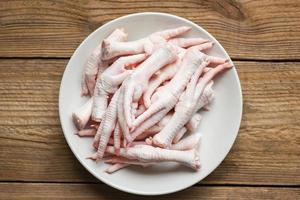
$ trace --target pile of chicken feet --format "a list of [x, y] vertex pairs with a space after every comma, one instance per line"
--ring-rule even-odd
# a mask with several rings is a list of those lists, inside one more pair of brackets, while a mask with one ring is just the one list
[[[86, 62], [82, 78], [82, 96], [90, 96], [89, 100], [72, 114], [73, 121], [78, 130], [77, 134], [82, 137], [94, 137], [93, 146], [97, 152], [87, 158], [99, 161], [105, 157], [105, 162], [112, 165], [105, 171], [111, 173], [130, 165], [137, 165], [145, 167], [164, 162], [176, 162], [196, 170], [200, 168], [198, 149], [201, 136], [196, 130], [202, 117], [196, 111], [207, 108], [208, 104], [214, 99], [213, 80], [216, 74], [232, 67], [232, 64], [228, 63], [226, 59], [210, 56], [204, 53], [213, 46], [213, 42], [200, 38], [188, 38], [178, 37], [190, 31], [190, 27], [183, 26], [177, 28], [156, 32], [144, 38], [133, 41], [127, 41], [127, 35], [123, 29], [116, 29], [93, 51]], [[186, 132], [191, 132], [185, 136]]]

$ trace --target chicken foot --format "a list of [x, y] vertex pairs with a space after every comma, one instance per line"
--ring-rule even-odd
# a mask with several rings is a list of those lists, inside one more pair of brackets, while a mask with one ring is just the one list
[[[99, 71], [101, 71], [107, 66], [107, 62], [103, 62], [101, 58], [102, 46], [102, 41], [101, 44], [97, 46], [88, 58], [85, 64], [84, 68], [84, 72], [83, 74], [81, 87], [82, 89], [81, 94], [85, 96], [89, 94], [92, 96], [93, 94], [96, 82], [97, 75]], [[106, 40], [109, 41], [117, 41], [122, 42], [126, 40], [127, 38], [127, 34], [125, 33], [123, 28], [119, 29], [117, 29], [112, 32], [107, 38]]]
[[175, 106], [178, 101], [180, 96], [188, 83], [194, 72], [200, 67], [199, 71], [201, 71], [210, 63], [223, 63], [227, 60], [224, 59], [208, 56], [202, 53], [196, 49], [190, 48], [186, 53], [183, 59], [181, 66], [179, 70], [170, 82], [161, 89], [159, 93], [156, 93], [156, 98], [154, 103], [142, 114], [133, 122], [133, 127], [139, 127], [133, 131], [132, 136], [133, 139], [146, 130], [155, 124], [160, 120]]
[[[212, 84], [208, 84], [216, 74], [224, 70], [232, 67], [232, 64], [228, 63], [224, 63], [210, 70], [201, 78], [200, 77], [202, 70], [199, 68], [193, 76], [185, 91], [181, 96], [178, 103], [175, 108], [175, 112], [170, 121], [164, 128], [164, 129], [153, 137], [153, 143], [158, 146], [164, 148], [168, 148], [171, 144], [178, 131], [186, 124], [199, 108], [205, 105], [210, 101], [208, 97], [202, 94], [206, 87], [210, 91]], [[206, 92], [209, 94], [214, 94], [211, 92]]]
[[150, 77], [157, 71], [164, 66], [175, 61], [177, 57], [176, 53], [172, 46], [168, 45], [163, 48], [158, 49], [147, 59], [136, 68], [132, 74], [125, 79], [121, 87], [121, 93], [119, 101], [119, 107], [123, 107], [119, 113], [118, 111], [120, 117], [119, 122], [122, 130], [127, 141], [128, 139], [128, 129], [131, 125], [134, 117], [132, 110], [132, 106], [133, 102], [138, 102], [143, 93], [147, 88]]
[[135, 41], [123, 42], [112, 41], [108, 40], [104, 40], [102, 44], [102, 59], [104, 60], [108, 60], [118, 56], [130, 55], [135, 54], [144, 53], [146, 48], [146, 52], [150, 54], [153, 50], [154, 43], [160, 43], [174, 37], [185, 33], [191, 29], [192, 28], [183, 26], [176, 28], [172, 29], [168, 29], [163, 31], [156, 32], [145, 38], [140, 39]]
[[[183, 151], [164, 149], [147, 145], [138, 145], [134, 147], [125, 148], [127, 149], [121, 148], [120, 151], [120, 155], [125, 158], [129, 159], [138, 160], [142, 162], [150, 163], [157, 162], [176, 162], [184, 165], [196, 170], [200, 168], [199, 154], [197, 149], [187, 150], [189, 151]], [[114, 148], [109, 146], [106, 150], [106, 151], [111, 154], [115, 154]]]
[[92, 109], [93, 98], [91, 98], [86, 102], [74, 112], [72, 114], [72, 118], [75, 125], [78, 130], [80, 130], [84, 128], [89, 120], [91, 115]]
[[[164, 82], [173, 78], [180, 66], [183, 57], [186, 50], [184, 49], [180, 49], [182, 50], [179, 50], [178, 58], [175, 63], [169, 64], [159, 71], [159, 74], [150, 80], [149, 85], [144, 95], [143, 96], [144, 103], [147, 109], [148, 108], [149, 108], [151, 104], [151, 97], [155, 90]], [[200, 51], [206, 50], [211, 48], [213, 45], [212, 41], [204, 44], [200, 45], [193, 46], [194, 49], [198, 49]], [[183, 43], [188, 41], [183, 40], [183, 38], [176, 38], [171, 40], [180, 39], [182, 39], [179, 42], [182, 40]], [[192, 42], [199, 38], [190, 38]], [[203, 38], [198, 40], [203, 41]]]
[[118, 87], [123, 81], [131, 72], [132, 71], [125, 68], [127, 67], [131, 67], [136, 65], [146, 59], [147, 55], [145, 54], [137, 54], [139, 55], [134, 55], [130, 56], [122, 57], [118, 59], [99, 76], [101, 77], [97, 79], [96, 87], [95, 88], [93, 105], [92, 112], [92, 119], [95, 121], [100, 122], [107, 107], [109, 95], [113, 94], [118, 88]]
[[104, 115], [104, 118], [100, 125], [94, 138], [93, 145], [94, 147], [98, 149], [97, 152], [97, 161], [102, 159], [105, 151], [105, 149], [109, 141], [109, 139], [116, 125], [117, 119], [117, 106], [120, 90], [117, 90], [112, 99]]

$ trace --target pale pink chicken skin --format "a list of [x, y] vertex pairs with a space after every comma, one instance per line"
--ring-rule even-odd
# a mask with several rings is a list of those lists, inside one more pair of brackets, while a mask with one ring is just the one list
[[[150, 136], [153, 136], [162, 130], [167, 124], [171, 118], [173, 114], [174, 113], [169, 113], [163, 117], [158, 123], [146, 130], [141, 134], [134, 139], [137, 140], [143, 140]], [[196, 130], [200, 123], [201, 117], [201, 115], [197, 113], [194, 114], [194, 115], [189, 121], [186, 125], [186, 130], [183, 126], [182, 130], [179, 131], [174, 139], [173, 143], [177, 143], [181, 138], [187, 130], [192, 132], [196, 131]]]
[[157, 50], [148, 58], [136, 68], [132, 74], [126, 78], [122, 84], [121, 89], [121, 93], [119, 98], [118, 115], [118, 120], [123, 133], [126, 140], [130, 141], [129, 127], [131, 127], [132, 120], [134, 119], [134, 115], [132, 115], [132, 102], [138, 102], [141, 97], [143, 93], [147, 88], [150, 77], [158, 70], [166, 65], [175, 61], [177, 57], [176, 53], [171, 45], [166, 45], [166, 46]]
[[[138, 160], [142, 162], [151, 162], [149, 163], [156, 162], [176, 162], [191, 168], [197, 170], [200, 168], [200, 163], [199, 159], [198, 150], [194, 149], [186, 151], [171, 150], [165, 149], [160, 148], [147, 145], [138, 145], [138, 146], [126, 148], [127, 149], [121, 148], [120, 151], [120, 155], [125, 158], [136, 160]], [[114, 148], [112, 147], [108, 147], [105, 151], [111, 154], [115, 154]]]
[[185, 126], [186, 126], [187, 129], [192, 132], [195, 132], [199, 126], [200, 122], [202, 118], [202, 117], [199, 113], [195, 113]]
[[[180, 139], [187, 130], [192, 132], [196, 131], [200, 123], [201, 117], [201, 115], [197, 113], [195, 113], [195, 114], [191, 119], [186, 125], [186, 129], [182, 128], [182, 130], [180, 130], [176, 136], [179, 138], [174, 139], [173, 143], [176, 143], [176, 141], [180, 140]], [[134, 139], [138, 140], [143, 140], [150, 136], [152, 136], [156, 134], [161, 131], [168, 122], [166, 123], [163, 124], [165, 125], [157, 124], [151, 127], [141, 134]], [[164, 119], [166, 116], [170, 117], [169, 116], [170, 115], [166, 115], [159, 123], [164, 120]], [[170, 118], [168, 120], [172, 119], [171, 118], [171, 115]], [[198, 118], [199, 116], [200, 118]]]
[[88, 128], [90, 129], [83, 129], [76, 132], [75, 134], [81, 137], [91, 137], [95, 136], [97, 129], [93, 128]]
[[[97, 76], [99, 70], [100, 72], [107, 66], [107, 62], [103, 62], [101, 59], [101, 55], [102, 43], [101, 44], [97, 46], [88, 58], [86, 62], [84, 67], [84, 71], [82, 79], [82, 83], [81, 85], [82, 89], [81, 93], [82, 95], [86, 95], [90, 94], [92, 96], [93, 94]], [[119, 29], [117, 29], [112, 32], [107, 38], [108, 41], [125, 41], [127, 38], [127, 34], [125, 33], [123, 28]]]
[[207, 45], [206, 44], [210, 45], [211, 42], [208, 42], [208, 40], [200, 38], [174, 38], [167, 41], [163, 38], [159, 36], [150, 37], [152, 36], [149, 37], [153, 39], [149, 40], [145, 44], [144, 48], [146, 53], [149, 54], [150, 54], [159, 48], [160, 48], [166, 44], [167, 43], [172, 45], [177, 48], [178, 53], [185, 53], [183, 52], [187, 49], [184, 48], [193, 47], [197, 47], [201, 49], [204, 48], [203, 50], [205, 50]]
[[[198, 113], [194, 113], [193, 115], [185, 125], [185, 127], [182, 127], [175, 135], [172, 141], [174, 144], [178, 143], [187, 131], [188, 130], [192, 132], [196, 131], [198, 126], [199, 126], [201, 119], [201, 115]], [[213, 90], [211, 89], [213, 82], [211, 81], [206, 87], [201, 96], [199, 99], [199, 101], [197, 104], [196, 109], [195, 107], [196, 112], [202, 108], [203, 108], [206, 106], [213, 100], [214, 96]], [[176, 113], [176, 108], [178, 104], [175, 107], [175, 111]]]
[[150, 107], [151, 103], [151, 97], [154, 92], [164, 81], [172, 79], [175, 74], [180, 66], [181, 60], [184, 54], [185, 53], [182, 53], [178, 55], [178, 59], [176, 60], [177, 61], [166, 66], [158, 72], [160, 73], [156, 75], [156, 76], [150, 79], [149, 84], [147, 89], [143, 95], [143, 99], [145, 107], [148, 108]]
[[140, 39], [135, 41], [123, 42], [117, 42], [106, 40], [103, 41], [102, 46], [102, 60], [108, 60], [118, 56], [130, 55], [135, 54], [144, 53], [146, 48], [146, 53], [152, 53], [153, 49], [152, 47], [154, 44], [152, 43], [159, 43], [163, 40], [165, 41], [171, 38], [186, 33], [192, 28], [183, 26], [184, 27], [173, 28], [175, 29], [169, 29], [162, 31], [156, 32], [145, 38]]
[[145, 105], [143, 104], [139, 104], [137, 109], [134, 114], [135, 114], [135, 117], [137, 117], [143, 113], [146, 109]]
[[[187, 128], [186, 127], [182, 127], [176, 134], [176, 136], [174, 138], [172, 143], [175, 144], [179, 142], [187, 131]], [[145, 141], [148, 145], [155, 146], [153, 142], [153, 138], [150, 134], [150, 137], [146, 138]], [[151, 135], [153, 135], [153, 136], [159, 132], [159, 131], [157, 132]], [[161, 131], [163, 129], [162, 127]]]
[[141, 163], [143, 162], [128, 159], [119, 157], [114, 157], [105, 161], [105, 163], [112, 164], [112, 166], [111, 166], [104, 171], [110, 174], [115, 172], [126, 167], [131, 166], [129, 165], [134, 165], [138, 166], [147, 167], [153, 165], [150, 163]]
[[210, 63], [225, 63], [225, 59], [218, 58], [209, 56], [202, 53], [198, 50], [191, 47], [185, 54], [182, 61], [181, 67], [171, 81], [161, 90], [159, 94], [156, 94], [156, 99], [154, 99], [155, 102], [142, 114], [133, 122], [133, 127], [137, 128], [132, 132], [131, 137], [131, 141], [146, 130], [155, 124], [165, 116], [176, 104], [193, 74], [199, 67], [201, 71]]
[[134, 141], [131, 143], [129, 144], [131, 145], [123, 146], [127, 148], [128, 147], [132, 147], [140, 145], [146, 145], [148, 144], [144, 141]]
[[94, 147], [98, 147], [97, 154], [97, 161], [102, 159], [105, 151], [105, 149], [109, 141], [109, 139], [116, 125], [117, 121], [117, 107], [120, 90], [117, 90], [112, 99], [104, 115], [104, 118], [97, 131], [97, 133], [95, 137], [94, 138], [93, 145]]
[[93, 98], [91, 98], [86, 102], [74, 112], [73, 111], [72, 116], [73, 122], [78, 130], [80, 130], [84, 128], [89, 120], [91, 115], [92, 109]]
[[[216, 74], [224, 70], [232, 67], [232, 64], [228, 63], [224, 63], [210, 70], [200, 79], [200, 75], [203, 73], [200, 67], [193, 76], [185, 91], [181, 96], [179, 101], [175, 108], [175, 112], [170, 121], [164, 128], [164, 129], [153, 137], [153, 141], [154, 145], [164, 148], [169, 148], [176, 134], [188, 121], [199, 109], [199, 107], [202, 107], [207, 104], [210, 100], [207, 98], [210, 98], [202, 95], [202, 94], [208, 84]], [[211, 85], [209, 84], [208, 90], [211, 90]], [[210, 93], [213, 94], [213, 92]]]
[[142, 140], [150, 136], [152, 136], [156, 134], [162, 130], [163, 128], [168, 122], [171, 118], [173, 113], [171, 112], [170, 112], [164, 116], [158, 123], [147, 129], [141, 134], [134, 139], [137, 140]]
[[[149, 85], [143, 96], [144, 104], [147, 108], [149, 108], [151, 104], [151, 97], [155, 90], [163, 83], [168, 80], [172, 79], [178, 70], [180, 66], [183, 57], [186, 51], [186, 49], [181, 49], [180, 47], [185, 47], [194, 46], [192, 47], [201, 51], [209, 49], [213, 46], [213, 43], [203, 39], [201, 38], [188, 38], [184, 40], [184, 38], [176, 38], [169, 41], [171, 43], [182, 45], [183, 46], [178, 46], [179, 48], [177, 49], [178, 53], [179, 51], [178, 58], [175, 63], [170, 64], [166, 66], [158, 72], [160, 73], [156, 75], [156, 76], [150, 79], [149, 84]], [[199, 43], [199, 41], [206, 42], [208, 42], [203, 44], [197, 45], [197, 42]], [[188, 39], [192, 39], [190, 44]], [[177, 42], [172, 42], [172, 40], [176, 41]], [[177, 39], [181, 39], [178, 42]]]
[[[200, 132], [193, 134], [183, 139], [176, 144], [172, 145], [170, 149], [173, 150], [178, 150], [183, 151], [187, 150], [198, 149], [199, 144], [200, 142], [201, 136]], [[130, 165], [139, 165], [143, 167], [147, 167], [152, 165], [159, 164], [159, 162], [145, 162], [137, 160], [129, 159], [122, 157], [116, 156], [114, 156], [110, 158], [106, 160], [105, 159], [105, 163], [114, 164], [124, 164], [126, 167]], [[117, 153], [111, 150], [107, 150], [112, 153]], [[114, 167], [109, 167], [109, 169], [111, 168], [114, 169]], [[115, 172], [114, 170], [109, 170], [111, 171]], [[112, 147], [107, 147], [110, 148]]]
[[114, 145], [115, 150], [117, 155], [119, 155], [119, 151], [121, 146], [121, 136], [122, 134], [120, 126], [118, 122], [117, 122], [113, 133]]
[[179, 130], [175, 135], [172, 142], [173, 143], [175, 144], [179, 142], [185, 134], [187, 132], [187, 128], [183, 126], [180, 130], [179, 128]]
[[107, 107], [108, 103], [109, 96], [115, 92], [126, 77], [130, 74], [132, 70], [127, 69], [126, 67], [132, 67], [138, 64], [143, 61], [147, 58], [147, 54], [139, 54], [135, 55], [123, 57], [118, 59], [110, 66], [98, 77], [96, 85], [94, 94], [94, 98], [92, 110], [92, 119], [95, 121], [100, 122]]
[[[167, 66], [163, 68], [163, 69], [159, 71], [158, 77], [154, 77], [153, 80], [156, 83], [149, 83], [149, 87], [145, 93], [144, 101], [148, 104], [150, 105], [150, 102], [154, 101], [157, 99], [157, 95], [162, 91], [159, 90], [162, 90], [164, 85], [167, 85], [177, 72], [178, 70], [181, 66], [182, 59], [185, 54], [187, 50], [178, 46], [175, 46], [178, 53], [178, 56], [181, 61], [181, 62], [176, 61], [179, 65], [175, 67], [177, 68], [175, 74], [172, 74], [173, 70], [169, 69], [165, 72], [162, 71], [170, 65]], [[214, 43], [212, 42], [208, 42], [206, 43], [190, 47], [191, 50], [191, 48], [196, 49], [202, 52], [204, 52], [209, 49], [213, 47]], [[204, 74], [205, 73], [211, 69], [211, 67], [205, 67], [203, 70]], [[160, 71], [164, 72], [160, 74]], [[166, 78], [170, 78], [167, 81]], [[155, 89], [155, 93], [153, 95], [153, 93]], [[148, 99], [151, 98], [151, 100]]]
[[134, 165], [140, 165], [144, 167], [145, 167], [149, 166], [153, 164], [158, 164], [155, 162], [151, 163], [147, 162], [142, 162], [138, 160], [123, 158], [125, 157], [113, 156], [109, 158], [110, 159], [105, 160], [105, 163], [113, 164], [116, 163], [120, 163]]
[[[196, 131], [198, 126], [199, 126], [201, 118], [201, 115], [197, 113], [195, 113], [185, 126], [186, 127], [182, 127], [176, 134], [172, 142], [174, 144], [178, 143], [180, 141], [187, 131], [191, 131], [192, 132]], [[147, 130], [136, 138], [136, 140], [138, 140], [147, 138], [145, 141], [146, 141], [148, 145], [153, 145], [153, 138], [151, 137], [160, 132], [167, 124], [171, 119], [172, 115], [167, 114], [162, 120], [167, 116], [169, 116], [168, 119], [168, 121], [162, 125], [155, 125]], [[147, 137], [151, 136], [148, 138]]]
[[171, 150], [180, 150], [182, 151], [194, 149], [198, 149], [200, 142], [202, 136], [200, 132], [196, 132], [182, 139], [175, 144], [172, 144], [170, 147]]
[[123, 144], [125, 147], [127, 143], [127, 141], [131, 138], [131, 134], [129, 133], [129, 129], [126, 123], [125, 117], [124, 114], [124, 108], [123, 104], [124, 100], [124, 89], [123, 85], [119, 88], [120, 92], [118, 102], [118, 115], [117, 117], [118, 123], [123, 134], [123, 139], [124, 137]]
[[168, 43], [170, 43], [177, 46], [184, 48], [186, 48], [197, 45], [209, 42], [209, 40], [201, 38], [173, 38], [168, 41]]
[[116, 163], [112, 165], [104, 171], [107, 172], [105, 173], [111, 174], [121, 169], [128, 167], [130, 164], [122, 163]]
[[155, 125], [154, 126], [145, 131], [134, 139], [137, 140], [145, 140], [147, 138], [151, 136], [153, 136], [161, 130], [163, 128], [158, 127], [160, 126]]

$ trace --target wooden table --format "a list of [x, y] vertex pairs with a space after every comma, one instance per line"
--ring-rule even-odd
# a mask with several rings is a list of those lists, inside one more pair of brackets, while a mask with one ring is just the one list
[[88, 0], [66, 1], [7, 1], [1, 0], [0, 6], [0, 199], [31, 199], [35, 198], [64, 199], [74, 198], [83, 199], [139, 199], [144, 198], [115, 190], [98, 181], [83, 168], [72, 154], [63, 136], [58, 115], [58, 99], [59, 87], [63, 72], [71, 55], [84, 38], [101, 25], [113, 19], [130, 13], [149, 11], [167, 12], [181, 16], [193, 21], [203, 27], [216, 37], [228, 52], [236, 65], [242, 86], [244, 101], [243, 119], [237, 140], [229, 154], [220, 166], [204, 180], [190, 188], [175, 194], [156, 197], [158, 199], [224, 199], [300, 199], [300, 115], [300, 1], [289, 0], [227, 1], [216, 0], [206, 1], [189, 0], [175, 1], [157, 1], [144, 0], [140, 2], [130, 0], [120, 1], [100, 1]]

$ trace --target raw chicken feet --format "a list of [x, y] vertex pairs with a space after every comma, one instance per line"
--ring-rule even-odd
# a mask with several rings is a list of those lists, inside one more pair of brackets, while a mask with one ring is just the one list
[[105, 111], [107, 107], [109, 95], [114, 93], [118, 88], [118, 87], [131, 72], [133, 70], [129, 70], [126, 68], [131, 68], [146, 59], [147, 55], [145, 54], [138, 54], [136, 55], [129, 56], [125, 57], [122, 57], [118, 59], [99, 76], [101, 77], [97, 79], [97, 81], [94, 94], [94, 99], [92, 113], [92, 119], [95, 121], [100, 122]]
[[[82, 79], [82, 90], [81, 95], [86, 95], [90, 94], [92, 96], [93, 94], [97, 76], [98, 73], [103, 71], [107, 65], [107, 62], [103, 62], [101, 59], [101, 52], [102, 46], [101, 44], [96, 47], [96, 48], [89, 57], [85, 65], [84, 71]], [[120, 41], [118, 42], [124, 41], [127, 39], [127, 35], [124, 31], [124, 29], [117, 29], [110, 34], [107, 39], [109, 41]]]

